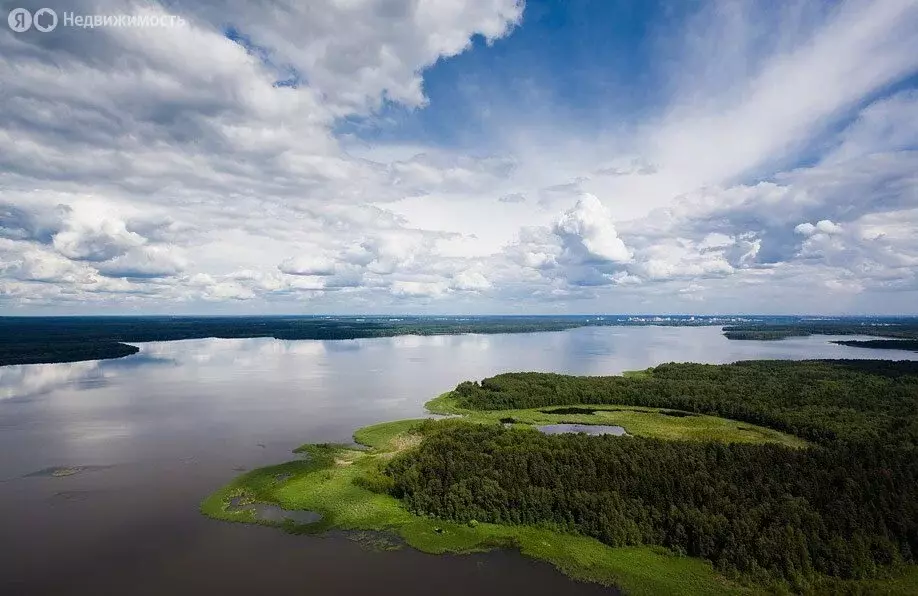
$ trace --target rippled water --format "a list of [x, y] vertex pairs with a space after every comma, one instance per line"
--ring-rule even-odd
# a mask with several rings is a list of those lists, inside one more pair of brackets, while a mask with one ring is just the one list
[[753, 358], [916, 358], [915, 353], [858, 349], [830, 344], [828, 337], [811, 337], [772, 342], [727, 341], [717, 328], [618, 327], [520, 335], [409, 337], [339, 341], [205, 340], [142, 344], [140, 354], [117, 360], [65, 364], [0, 367], [0, 505], [4, 554], [0, 559], [0, 594], [71, 594], [256, 593], [270, 584], [274, 593], [302, 593], [307, 587], [321, 594], [379, 593], [381, 585], [401, 594], [601, 593], [598, 587], [570, 582], [546, 565], [535, 563], [511, 552], [461, 557], [434, 557], [408, 550], [391, 553], [371, 552], [346, 539], [291, 536], [270, 528], [216, 522], [203, 517], [196, 511], [201, 498], [243, 470], [288, 460], [292, 449], [304, 442], [346, 442], [355, 428], [374, 422], [423, 415], [423, 402], [463, 381], [507, 371], [537, 370], [599, 375], [644, 368], [667, 361], [727, 362]]

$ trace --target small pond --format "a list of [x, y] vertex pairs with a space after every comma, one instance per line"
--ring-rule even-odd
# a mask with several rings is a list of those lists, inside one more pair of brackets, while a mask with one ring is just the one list
[[275, 505], [263, 503], [254, 503], [247, 505], [242, 505], [237, 497], [230, 500], [230, 510], [240, 510], [249, 509], [253, 511], [255, 518], [259, 520], [277, 523], [281, 523], [288, 521], [303, 525], [310, 524], [320, 521], [322, 518], [321, 514], [312, 511], [304, 510], [288, 510]]
[[615, 425], [599, 425], [561, 423], [547, 425], [537, 426], [536, 429], [546, 434], [583, 433], [591, 435], [609, 435], [622, 436], [627, 434], [623, 427]]

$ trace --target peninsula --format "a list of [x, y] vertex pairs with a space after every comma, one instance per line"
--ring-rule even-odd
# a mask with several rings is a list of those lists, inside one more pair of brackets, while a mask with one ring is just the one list
[[[509, 547], [550, 562], [572, 578], [619, 586], [631, 594], [711, 594], [774, 591], [909, 594], [918, 588], [916, 503], [918, 499], [918, 363], [885, 361], [754, 361], [723, 365], [669, 364], [622, 376], [580, 377], [542, 373], [511, 373], [461, 385], [428, 403], [430, 412], [451, 416], [441, 420], [406, 420], [377, 424], [354, 432], [355, 445], [310, 444], [297, 448], [298, 460], [245, 473], [204, 500], [201, 511], [219, 519], [281, 526], [291, 532], [320, 533], [330, 529], [377, 531], [428, 553], [459, 553]], [[616, 425], [624, 434], [543, 433], [545, 425]]]

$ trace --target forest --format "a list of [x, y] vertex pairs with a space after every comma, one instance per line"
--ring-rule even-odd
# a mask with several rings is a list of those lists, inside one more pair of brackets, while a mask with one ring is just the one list
[[464, 408], [495, 409], [562, 405], [619, 403], [668, 408], [724, 416], [792, 432], [816, 444], [802, 449], [769, 444], [666, 441], [652, 438], [573, 435], [544, 435], [538, 432], [451, 420], [426, 423], [420, 447], [397, 456], [386, 468], [392, 491], [412, 511], [454, 520], [538, 525], [594, 537], [611, 546], [661, 545], [681, 553], [706, 558], [728, 577], [800, 592], [811, 590], [844, 591], [847, 580], [882, 577], [902, 563], [913, 563], [918, 550], [918, 363], [881, 361], [760, 361], [722, 365], [666, 364], [635, 375], [620, 377], [577, 377], [539, 373], [513, 373], [458, 385], [455, 392]]
[[588, 317], [549, 317], [537, 316], [493, 317], [388, 317], [264, 316], [184, 317], [156, 316], [126, 317], [0, 317], [0, 365], [66, 362], [125, 356], [137, 352], [136, 348], [125, 343], [209, 338], [242, 338], [271, 337], [283, 340], [334, 340], [393, 336], [410, 334], [429, 335], [468, 333], [515, 333], [545, 331], [559, 331], [588, 324]]
[[842, 318], [835, 320], [803, 320], [791, 321], [773, 320], [724, 326], [723, 330], [725, 338], [733, 340], [777, 340], [793, 337], [803, 337], [813, 335], [866, 335], [902, 339], [918, 339], [918, 320], [914, 317], [890, 317], [877, 319], [859, 318]]
[[583, 377], [546, 373], [506, 373], [476, 382], [460, 382], [454, 393], [460, 406], [471, 409], [494, 410], [580, 404], [621, 404], [682, 410], [724, 417], [777, 429], [820, 444], [832, 444], [839, 440], [848, 441], [918, 444], [918, 362], [869, 360], [820, 360], [802, 361], [766, 360], [740, 362], [724, 365], [677, 363], [664, 364], [638, 374], [622, 376]]
[[845, 340], [833, 341], [833, 343], [850, 347], [856, 347], [873, 349], [902, 350], [918, 352], [918, 339], [878, 339], [874, 340]]

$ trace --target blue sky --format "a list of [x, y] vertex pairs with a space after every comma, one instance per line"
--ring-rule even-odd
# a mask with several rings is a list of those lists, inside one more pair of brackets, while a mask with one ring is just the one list
[[476, 149], [495, 140], [489, 137], [490, 120], [512, 117], [521, 109], [550, 111], [550, 116], [582, 127], [584, 135], [599, 127], [616, 126], [636, 114], [650, 111], [664, 102], [666, 91], [653, 56], [661, 34], [688, 11], [692, 3], [603, 1], [566, 2], [528, 2], [521, 22], [511, 35], [489, 43], [480, 36], [473, 36], [470, 48], [459, 55], [442, 59], [424, 71], [423, 79], [428, 105], [420, 110], [388, 102], [381, 113], [345, 121], [339, 129], [371, 142], [423, 142], [430, 145]]
[[52, 32], [0, 30], [0, 82], [7, 96], [0, 117], [0, 310], [5, 313], [487, 313], [680, 312], [693, 313], [915, 313], [918, 296], [918, 4], [912, 0], [833, 2], [519, 2], [515, 0], [324, 0], [302, 4], [287, 2], [107, 0], [48, 4], [60, 13], [180, 16], [178, 26], [79, 29], [62, 25]]

